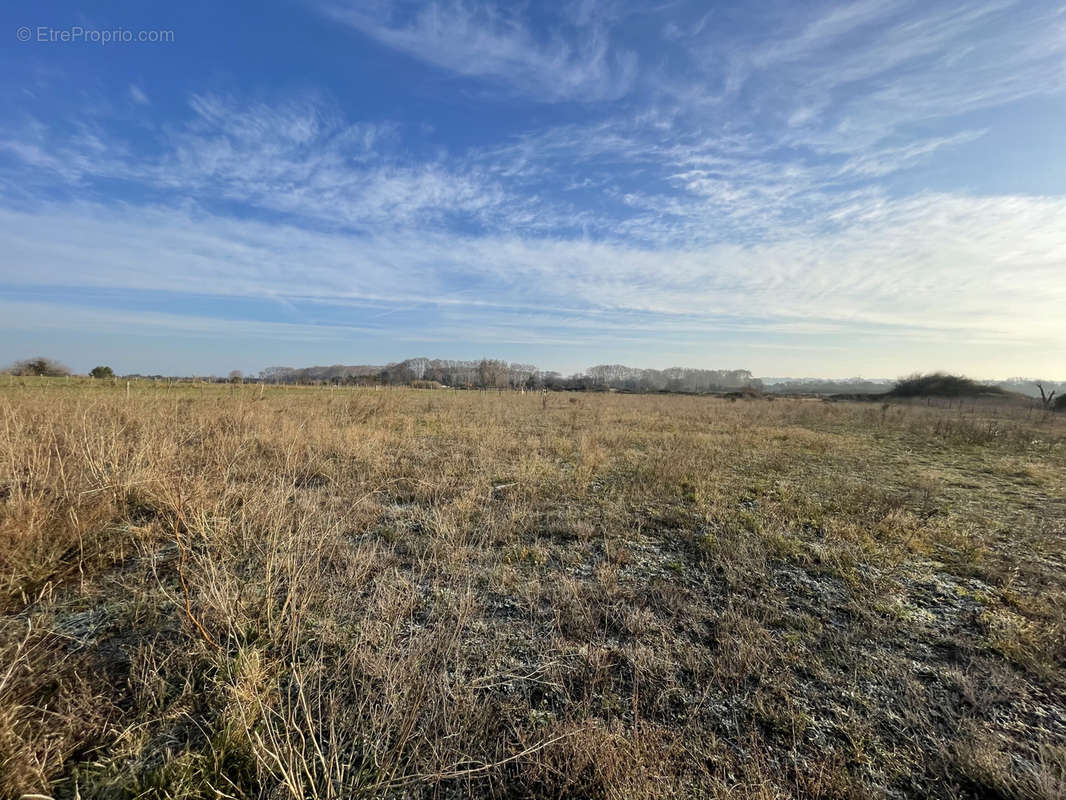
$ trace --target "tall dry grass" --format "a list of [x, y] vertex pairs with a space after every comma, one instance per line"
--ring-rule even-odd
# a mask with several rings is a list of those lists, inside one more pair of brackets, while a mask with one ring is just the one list
[[[952, 409], [682, 397], [135, 385], [22, 380], [0, 388], [0, 793], [68, 797], [867, 797], [872, 795], [1053, 797], [1063, 784], [1063, 684], [1063, 427], [1059, 418], [994, 407]], [[1027, 712], [1002, 713], [1002, 702], [1026, 703]]]

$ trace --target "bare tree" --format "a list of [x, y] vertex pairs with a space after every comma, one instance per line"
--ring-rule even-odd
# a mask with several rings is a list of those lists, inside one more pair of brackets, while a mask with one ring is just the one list
[[506, 363], [500, 360], [482, 359], [479, 363], [477, 369], [479, 386], [482, 388], [505, 388], [507, 384], [508, 368]]
[[1045, 409], [1051, 409], [1056, 393], [1053, 389], [1050, 393], [1046, 393], [1042, 383], [1038, 382], [1036, 384], [1040, 392], [1042, 404]]

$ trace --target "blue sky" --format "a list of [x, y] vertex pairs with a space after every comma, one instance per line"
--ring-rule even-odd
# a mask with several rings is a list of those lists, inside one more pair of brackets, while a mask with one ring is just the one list
[[110, 3], [103, 10], [65, 3], [8, 4], [0, 15], [0, 361], [45, 353], [83, 371], [100, 362], [125, 371], [208, 374], [276, 365], [379, 363], [416, 355], [455, 358], [499, 357], [569, 371], [596, 363], [750, 369], [759, 375], [886, 376], [940, 368], [986, 377], [1066, 375], [1066, 7], [1050, 2], [648, 3], [294, 2], [282, 3]]

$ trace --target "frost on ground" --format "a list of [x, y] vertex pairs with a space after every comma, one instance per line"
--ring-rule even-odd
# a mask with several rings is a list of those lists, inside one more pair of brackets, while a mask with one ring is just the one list
[[76, 797], [489, 797], [510, 798], [823, 797], [1054, 798], [1066, 796], [1066, 421], [1060, 416], [989, 404], [958, 408], [700, 397], [359, 390], [139, 387], [130, 395], [98, 385], [27, 380], [4, 388], [0, 451], [0, 793]]

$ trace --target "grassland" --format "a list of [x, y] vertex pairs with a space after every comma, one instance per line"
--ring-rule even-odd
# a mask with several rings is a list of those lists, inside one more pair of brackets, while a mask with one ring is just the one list
[[864, 404], [696, 397], [134, 384], [3, 378], [0, 397], [0, 796], [232, 798], [780, 798], [957, 797], [1062, 798], [1066, 790], [1066, 416], [993, 405]]

